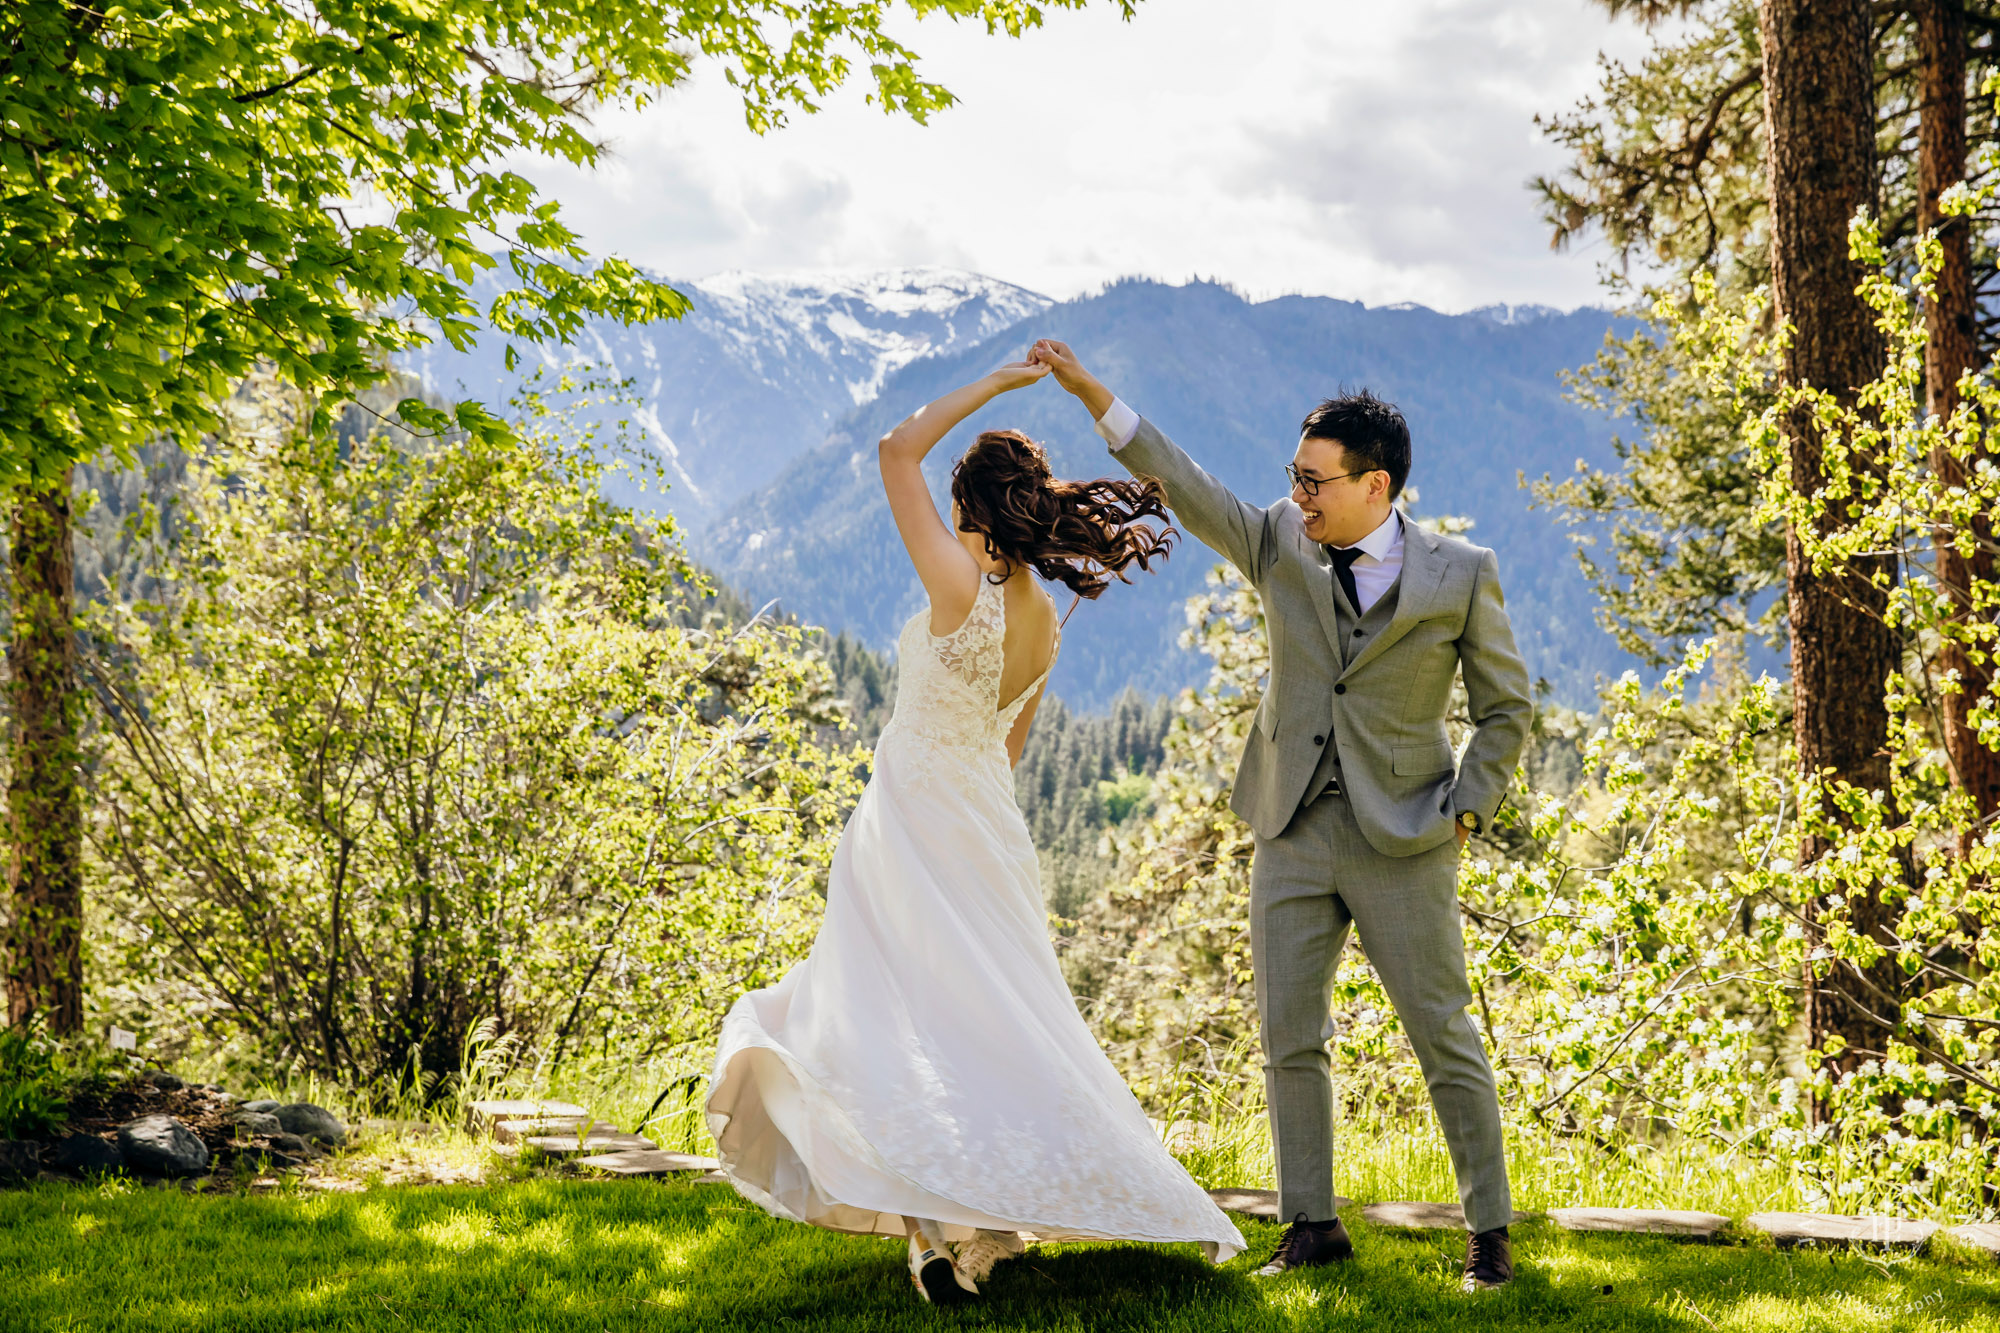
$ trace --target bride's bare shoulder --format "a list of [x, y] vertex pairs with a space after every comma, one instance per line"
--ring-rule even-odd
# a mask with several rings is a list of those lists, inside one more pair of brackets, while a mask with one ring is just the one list
[[1054, 600], [1030, 577], [1018, 577], [1009, 580], [1004, 587], [1010, 624], [1025, 628], [1053, 624], [1057, 615]]

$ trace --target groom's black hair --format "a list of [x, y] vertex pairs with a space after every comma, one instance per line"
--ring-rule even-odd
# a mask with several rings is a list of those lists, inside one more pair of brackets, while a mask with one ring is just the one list
[[1324, 400], [1306, 416], [1301, 427], [1301, 437], [1327, 440], [1342, 445], [1350, 470], [1384, 470], [1390, 475], [1390, 499], [1400, 496], [1411, 467], [1411, 441], [1406, 421], [1397, 408], [1364, 390]]

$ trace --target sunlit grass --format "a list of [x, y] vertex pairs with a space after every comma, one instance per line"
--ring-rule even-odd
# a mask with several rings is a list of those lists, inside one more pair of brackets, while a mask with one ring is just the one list
[[489, 1186], [394, 1189], [314, 1197], [185, 1197], [178, 1190], [45, 1187], [0, 1196], [0, 1329], [150, 1333], [203, 1330], [501, 1330], [926, 1329], [945, 1323], [997, 1329], [1260, 1330], [1566, 1329], [1864, 1333], [1924, 1330], [2000, 1333], [2000, 1266], [1947, 1248], [1923, 1258], [1684, 1244], [1658, 1238], [1570, 1235], [1541, 1222], [1517, 1228], [1518, 1282], [1507, 1292], [1470, 1299], [1455, 1291], [1462, 1237], [1376, 1231], [1348, 1211], [1361, 1256], [1355, 1264], [1264, 1282], [1248, 1276], [1276, 1240], [1276, 1227], [1245, 1223], [1251, 1252], [1215, 1271], [1190, 1246], [1080, 1245], [1044, 1248], [999, 1270], [978, 1307], [956, 1315], [921, 1307], [909, 1289], [898, 1242], [839, 1236], [774, 1220], [718, 1185], [538, 1180]]

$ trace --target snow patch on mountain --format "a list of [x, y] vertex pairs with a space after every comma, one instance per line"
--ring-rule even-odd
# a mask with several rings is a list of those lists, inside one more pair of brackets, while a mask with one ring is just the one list
[[1470, 310], [1468, 315], [1502, 326], [1524, 325], [1547, 319], [1561, 317], [1564, 312], [1554, 307], [1536, 304], [1494, 304]]
[[691, 320], [725, 325], [733, 342], [762, 364], [760, 353], [780, 347], [805, 350], [838, 365], [850, 408], [871, 402], [890, 375], [920, 357], [965, 348], [1050, 307], [1050, 298], [974, 273], [941, 267], [796, 273], [726, 272], [691, 284], [695, 305]]

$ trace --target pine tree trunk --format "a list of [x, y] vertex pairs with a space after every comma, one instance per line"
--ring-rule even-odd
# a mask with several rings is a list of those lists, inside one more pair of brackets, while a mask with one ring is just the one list
[[[1870, 0], [1760, 0], [1772, 235], [1773, 287], [1778, 317], [1795, 329], [1782, 367], [1789, 383], [1813, 386], [1848, 399], [1882, 371], [1884, 350], [1865, 302], [1856, 293], [1863, 271], [1848, 255], [1847, 230], [1856, 209], [1876, 206]], [[1859, 559], [1847, 570], [1816, 576], [1795, 530], [1787, 536], [1788, 590], [1796, 743], [1803, 770], [1886, 793], [1890, 787], [1884, 682], [1899, 661], [1898, 641], [1883, 619], [1886, 595], [1868, 580], [1879, 569], [1894, 578], [1893, 561]], [[1832, 1060], [1836, 1072], [1860, 1062], [1852, 1048], [1884, 1050], [1883, 1022], [1896, 1023], [1900, 972], [1887, 960], [1864, 972], [1844, 963], [1806, 981], [1806, 1019], [1815, 1048], [1844, 1044], [1851, 1052]], [[1823, 447], [1806, 409], [1789, 420], [1792, 484], [1804, 494], [1821, 485]], [[1850, 906], [1854, 929], [1884, 940], [1888, 922], [1878, 892]], [[1820, 839], [1810, 838], [1800, 850], [1808, 862], [1825, 852]]]
[[[1967, 23], [1959, 0], [1916, 0], [1919, 57], [1920, 129], [1918, 162], [1921, 230], [1938, 229], [1944, 257], [1927, 311], [1926, 399], [1929, 412], [1946, 418], [1959, 407], [1958, 381], [1978, 360], [1969, 224], [1966, 218], [1943, 219], [1937, 205], [1941, 192], [1964, 178], [1967, 152]], [[1956, 674], [1962, 689], [1942, 699], [1943, 736], [1955, 783], [1973, 798], [1980, 820], [1990, 820], [2000, 809], [2000, 753], [1982, 744], [1968, 718], [1974, 704], [1992, 689], [1992, 664], [1974, 664], [1959, 645], [1947, 641], [1939, 654], [1940, 675]], [[1971, 617], [1970, 587], [1995, 578], [1994, 559], [1986, 545], [1995, 539], [1991, 521], [1975, 524], [1982, 544], [1967, 558], [1943, 542], [1936, 548], [1940, 586], [1953, 598], [1957, 618]], [[1940, 450], [1932, 461], [1941, 483], [1963, 485], [1967, 466]], [[1967, 850], [1982, 832], [1969, 826], [1961, 835], [1961, 851]]]
[[13, 912], [7, 945], [7, 1010], [10, 1023], [38, 1014], [58, 1034], [76, 1033], [83, 1023], [82, 928], [82, 821], [74, 628], [71, 474], [66, 469], [53, 484], [18, 492], [11, 538], [13, 636], [8, 648], [12, 696], [11, 774], [9, 789], [10, 882]]

